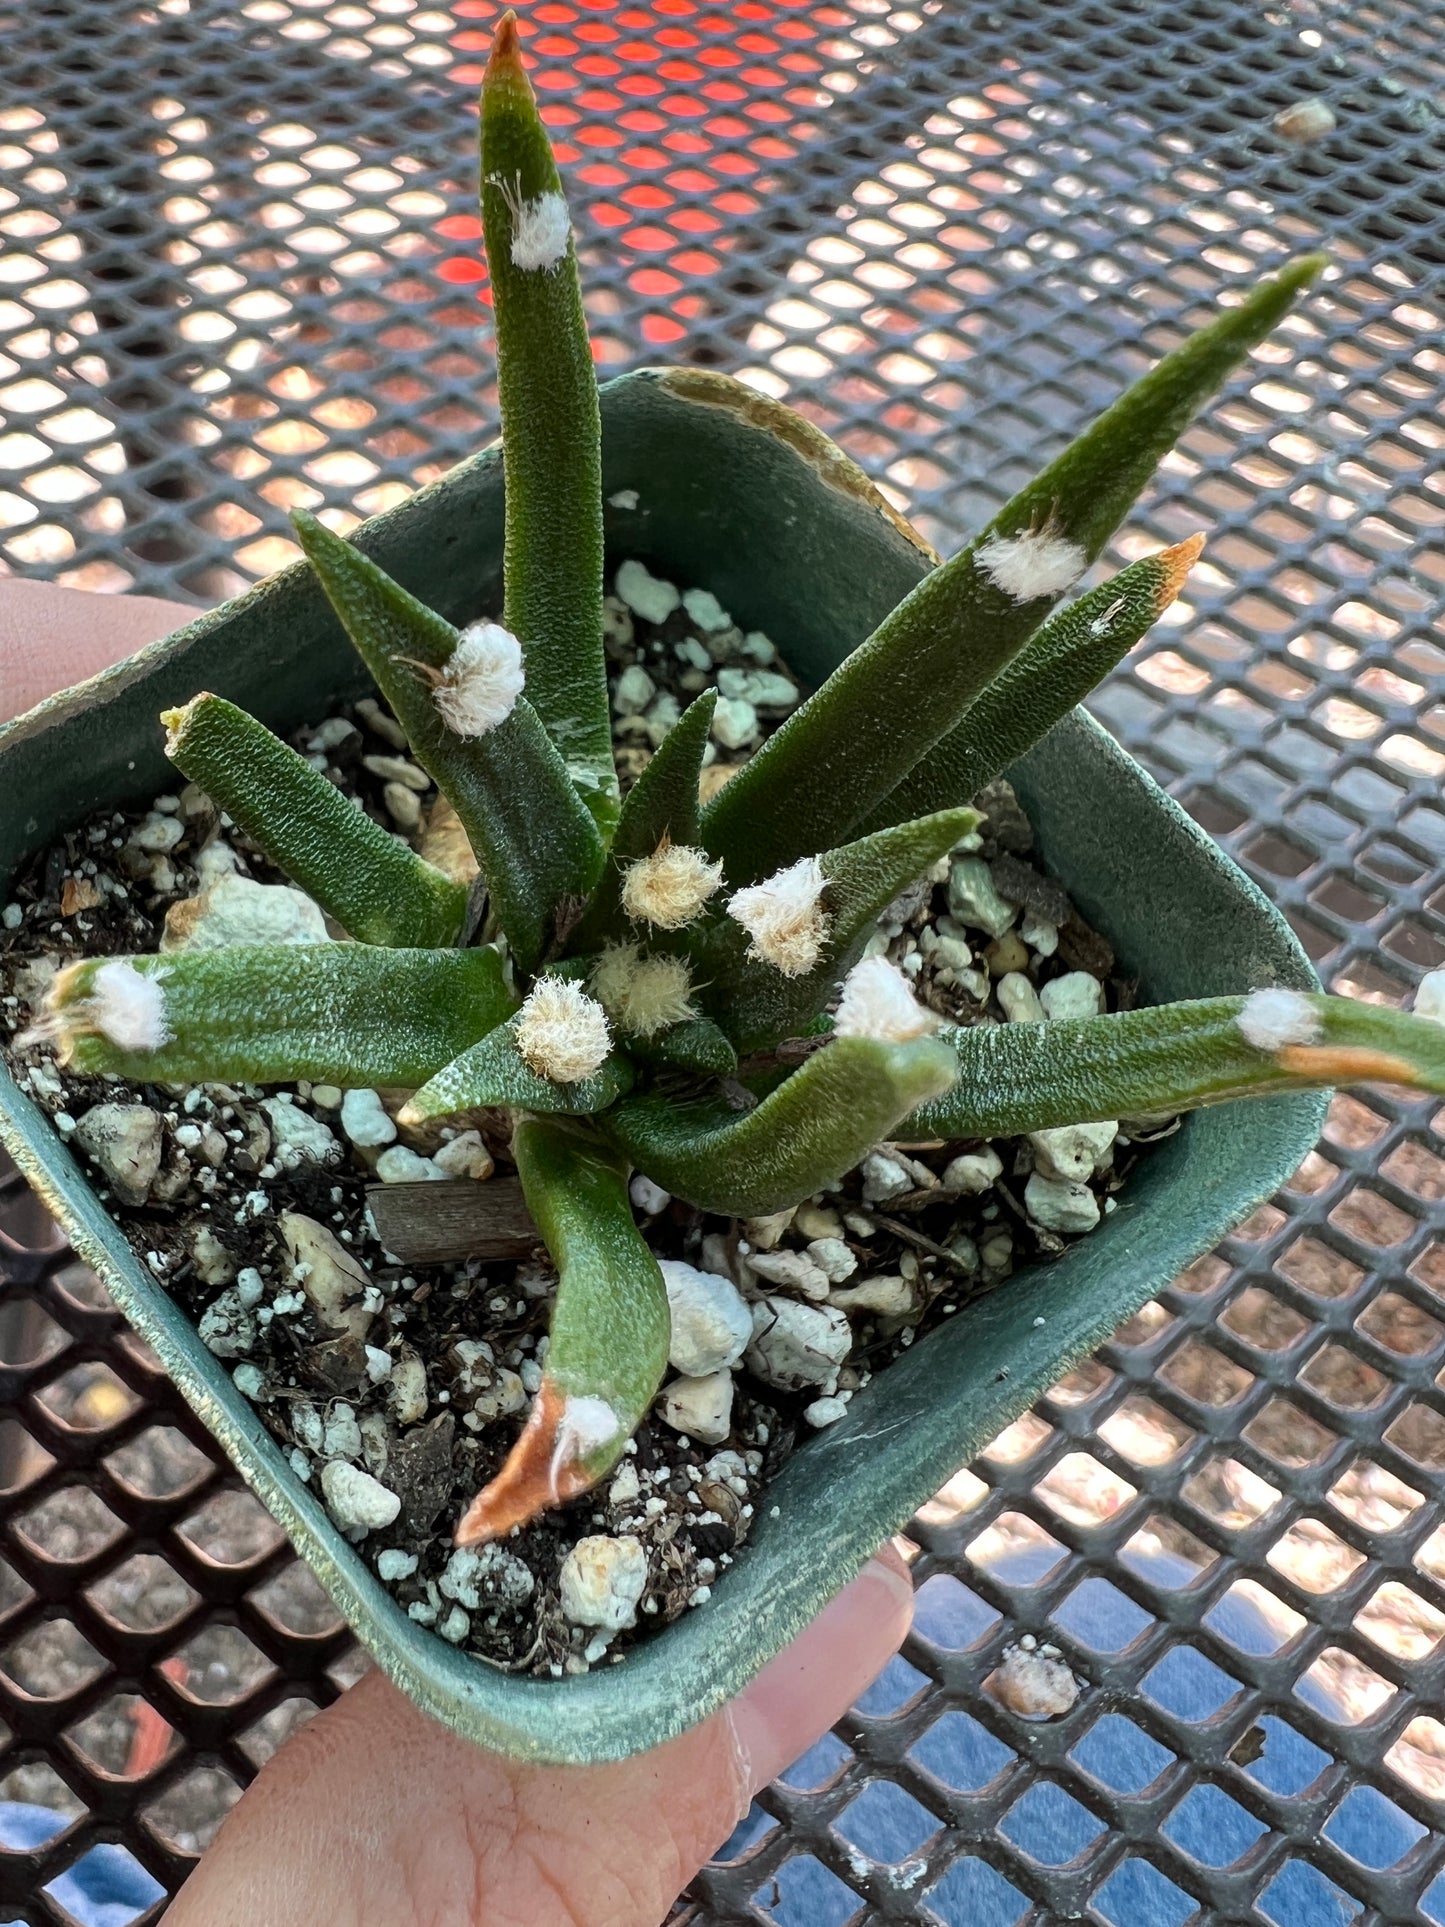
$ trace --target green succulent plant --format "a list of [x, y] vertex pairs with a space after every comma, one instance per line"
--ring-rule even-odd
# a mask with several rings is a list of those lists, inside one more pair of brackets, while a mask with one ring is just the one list
[[301, 544], [341, 622], [468, 838], [481, 872], [471, 892], [396, 841], [255, 719], [205, 692], [166, 716], [169, 755], [354, 941], [83, 961], [59, 975], [49, 1009], [63, 1057], [77, 1069], [145, 1080], [291, 1081], [412, 1089], [404, 1122], [507, 1109], [524, 1196], [560, 1273], [541, 1388], [509, 1461], [461, 1522], [459, 1541], [478, 1542], [590, 1487], [614, 1465], [659, 1388], [669, 1349], [669, 1305], [658, 1264], [630, 1214], [630, 1169], [700, 1208], [743, 1217], [774, 1212], [817, 1193], [887, 1137], [974, 1139], [1121, 1117], [1165, 1116], [1231, 1098], [1375, 1079], [1445, 1092], [1445, 1026], [1388, 1009], [1283, 989], [1071, 1021], [943, 1028], [884, 959], [858, 960], [881, 911], [971, 830], [970, 799], [1087, 694], [1171, 603], [1200, 547], [1198, 538], [1144, 559], [1060, 609], [1189, 419], [1318, 276], [1321, 257], [1301, 258], [1227, 308], [1148, 373], [958, 553], [936, 568], [702, 809], [698, 789], [715, 693], [696, 698], [623, 799], [614, 772], [602, 638], [603, 552], [599, 407], [566, 205], [509, 15], [498, 27], [481, 93], [481, 198], [494, 294], [506, 488], [504, 613], [459, 632], [317, 519], [296, 517]]

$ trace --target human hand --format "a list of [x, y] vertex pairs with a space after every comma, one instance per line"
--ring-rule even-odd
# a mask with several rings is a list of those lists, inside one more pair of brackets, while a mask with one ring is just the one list
[[[753, 1795], [821, 1736], [886, 1663], [908, 1629], [912, 1592], [905, 1564], [891, 1549], [873, 1562], [733, 1703], [669, 1744], [623, 1763], [593, 1768], [554, 1768], [507, 1761], [470, 1744], [428, 1719], [374, 1671], [299, 1731], [261, 1772], [166, 1916], [167, 1927], [559, 1927], [658, 1927], [677, 1894], [744, 1815]], [[147, 598], [100, 597], [7, 578], [0, 581], [0, 720], [191, 620], [193, 609]]]

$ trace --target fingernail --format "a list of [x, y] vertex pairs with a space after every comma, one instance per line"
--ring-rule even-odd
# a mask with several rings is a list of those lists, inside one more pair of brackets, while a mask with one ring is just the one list
[[754, 1791], [771, 1781], [828, 1730], [884, 1667], [907, 1631], [912, 1609], [912, 1580], [892, 1547], [873, 1560], [822, 1612], [793, 1643], [768, 1664], [728, 1711], [732, 1732], [748, 1785]]

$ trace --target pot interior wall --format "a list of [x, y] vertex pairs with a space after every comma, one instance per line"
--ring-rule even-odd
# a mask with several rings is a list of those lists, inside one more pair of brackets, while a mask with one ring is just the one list
[[[1300, 1096], [1199, 1114], [1141, 1165], [1113, 1215], [1055, 1265], [1024, 1272], [919, 1343], [853, 1401], [848, 1418], [801, 1449], [774, 1485], [749, 1547], [710, 1601], [612, 1667], [558, 1684], [497, 1674], [409, 1622], [293, 1475], [254, 1412], [164, 1292], [142, 1269], [46, 1121], [0, 1069], [8, 1145], [71, 1235], [389, 1674], [422, 1705], [464, 1734], [511, 1753], [575, 1762], [614, 1757], [654, 1744], [717, 1707], [788, 1640], [941, 1481], [1292, 1172], [1316, 1138], [1322, 1103]], [[637, 509], [608, 508], [609, 543], [683, 584], [710, 587], [741, 623], [766, 630], [806, 680], [817, 682], [912, 586], [929, 564], [853, 473], [822, 456], [806, 434], [782, 441], [756, 419], [768, 409], [733, 389], [644, 373], [603, 388], [605, 493], [637, 490]], [[159, 709], [211, 687], [287, 730], [366, 684], [318, 589], [296, 568], [0, 732], [0, 876], [10, 877], [23, 855], [103, 804], [146, 798], [173, 779], [160, 751]], [[1076, 714], [1014, 770], [1045, 856], [1154, 999], [1315, 980], [1291, 933], [1266, 901], [1095, 724]], [[494, 601], [498, 589], [502, 506], [500, 462], [490, 450], [363, 529], [360, 542], [407, 586], [459, 622]]]

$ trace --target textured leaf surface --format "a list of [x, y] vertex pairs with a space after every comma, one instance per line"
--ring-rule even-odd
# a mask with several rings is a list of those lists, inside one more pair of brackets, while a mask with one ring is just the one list
[[523, 643], [530, 699], [606, 837], [610, 836], [618, 809], [601, 628], [604, 565], [599, 406], [571, 232], [560, 259], [545, 268], [519, 265], [518, 227], [545, 196], [562, 197], [562, 182], [519, 54], [515, 24], [507, 15], [496, 30], [480, 96], [480, 196], [494, 309], [505, 478], [505, 624]]
[[718, 1026], [706, 1019], [695, 1019], [672, 1026], [650, 1039], [629, 1039], [628, 1050], [635, 1058], [659, 1068], [683, 1070], [706, 1075], [729, 1076], [737, 1069], [737, 1055], [729, 1039]]
[[1085, 1019], [975, 1027], [947, 1033], [958, 1063], [959, 1079], [949, 1093], [919, 1108], [904, 1127], [908, 1137], [1001, 1137], [1077, 1123], [1162, 1117], [1239, 1097], [1362, 1083], [1391, 1082], [1445, 1092], [1445, 1026], [1386, 1008], [1326, 995], [1298, 995], [1297, 1002], [1314, 1016], [1318, 1040], [1263, 1050], [1250, 1043], [1238, 1020], [1252, 1000], [1241, 997], [1201, 1000]]
[[417, 760], [430, 772], [455, 809], [480, 865], [494, 911], [523, 972], [532, 970], [552, 939], [558, 906], [587, 895], [602, 870], [602, 837], [526, 697], [519, 698], [509, 718], [482, 738], [463, 738], [445, 726], [425, 671], [441, 669], [456, 648], [459, 631], [392, 580], [377, 564], [309, 515], [294, 518], [301, 543], [348, 635], [400, 720]]
[[804, 1033], [860, 953], [883, 910], [977, 824], [977, 812], [966, 808], [950, 810], [884, 830], [823, 854], [819, 863], [827, 883], [824, 900], [829, 916], [829, 936], [817, 967], [803, 975], [789, 979], [767, 962], [747, 959], [748, 937], [738, 924], [727, 918], [713, 920], [697, 942], [695, 971], [704, 1001], [740, 1051], [752, 1050]]
[[1203, 543], [1196, 538], [1138, 561], [1048, 619], [1036, 635], [965, 711], [962, 721], [920, 761], [875, 814], [879, 823], [914, 816], [971, 799], [1083, 700], [1125, 656], [1176, 597]]
[[527, 1203], [558, 1268], [558, 1287], [543, 1378], [525, 1430], [498, 1477], [474, 1502], [456, 1535], [462, 1545], [496, 1537], [544, 1509], [588, 1489], [615, 1464], [657, 1392], [667, 1363], [671, 1313], [658, 1263], [635, 1226], [627, 1193], [627, 1166], [589, 1131], [558, 1120], [526, 1119], [517, 1128], [513, 1146]]
[[[70, 1060], [78, 1071], [115, 1073], [139, 1081], [290, 1082], [300, 1078], [349, 1088], [419, 1085], [509, 1016], [515, 1005], [496, 949], [410, 950], [337, 943], [310, 945], [266, 945], [127, 960], [140, 975], [159, 981], [171, 1040], [154, 1051], [125, 1051], [98, 1034], [75, 1034]], [[58, 979], [52, 1003], [64, 1023], [80, 1026], [103, 959], [76, 965]]]
[[615, 1051], [592, 1076], [569, 1083], [552, 1082], [531, 1070], [517, 1051], [515, 1019], [499, 1027], [466, 1050], [414, 1094], [406, 1107], [409, 1116], [417, 1121], [495, 1105], [542, 1113], [589, 1114], [603, 1109], [632, 1087], [633, 1071], [627, 1057]]
[[932, 1041], [895, 1045], [848, 1037], [822, 1047], [750, 1112], [734, 1112], [721, 1097], [675, 1102], [652, 1092], [622, 1100], [603, 1120], [607, 1131], [645, 1173], [665, 1189], [707, 1210], [744, 1217], [765, 1214], [799, 1202], [850, 1168], [906, 1114], [947, 1090], [956, 1074], [956, 1059], [948, 1046]]
[[1032, 635], [1070, 581], [1060, 578], [1039, 594], [1009, 591], [989, 569], [990, 544], [1031, 533], [1073, 546], [1080, 571], [1099, 551], [1192, 416], [1321, 271], [1323, 256], [1303, 258], [1214, 319], [1135, 384], [1035, 480], [1011, 500], [979, 537], [924, 579], [885, 621], [779, 729], [704, 811], [703, 836], [708, 851], [724, 860], [734, 888], [828, 845], [867, 819]]
[[456, 942], [466, 910], [466, 890], [418, 857], [363, 813], [329, 780], [245, 710], [205, 692], [163, 718], [168, 727], [167, 755], [190, 780], [199, 785], [288, 876], [361, 943], [432, 948]]

